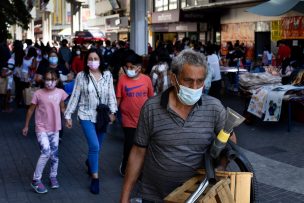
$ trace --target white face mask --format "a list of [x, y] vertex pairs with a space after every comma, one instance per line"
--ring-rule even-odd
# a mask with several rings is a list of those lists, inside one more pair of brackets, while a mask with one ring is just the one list
[[185, 104], [190, 106], [195, 104], [201, 97], [203, 89], [203, 85], [202, 87], [198, 89], [194, 89], [186, 87], [182, 85], [179, 85], [178, 81], [177, 80], [176, 75], [175, 77], [176, 81], [179, 87], [179, 91], [177, 95], [181, 103]]
[[81, 51], [77, 50], [76, 53], [76, 55], [80, 55], [81, 53]]
[[126, 70], [126, 72], [128, 76], [128, 77], [132, 78], [136, 76], [137, 75], [136, 70]]
[[166, 70], [166, 66], [164, 65], [159, 65], [158, 70], [160, 72], [162, 72]]
[[50, 90], [54, 89], [56, 86], [56, 81], [45, 81], [45, 87]]

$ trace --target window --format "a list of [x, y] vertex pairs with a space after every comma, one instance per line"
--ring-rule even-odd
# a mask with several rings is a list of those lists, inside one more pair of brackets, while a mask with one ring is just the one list
[[154, 0], [154, 11], [157, 12], [162, 11], [173, 10], [178, 8], [177, 0]]
[[169, 6], [169, 10], [172, 10], [177, 9], [177, 0], [170, 0]]
[[209, 0], [181, 0], [181, 8], [184, 8], [190, 6], [195, 6], [204, 4], [208, 4], [209, 2]]

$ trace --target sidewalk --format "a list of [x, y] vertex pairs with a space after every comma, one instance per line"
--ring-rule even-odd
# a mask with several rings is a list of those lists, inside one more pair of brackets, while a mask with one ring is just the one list
[[[33, 121], [30, 128], [28, 137], [22, 137], [21, 130], [24, 124], [25, 113], [25, 109], [16, 109], [13, 113], [9, 114], [0, 113], [0, 152], [1, 156], [0, 163], [0, 203], [9, 202], [67, 202], [82, 202], [86, 203], [91, 202], [97, 202], [118, 203], [123, 178], [119, 174], [118, 170], [121, 158], [123, 138], [119, 130], [117, 130], [105, 138], [104, 146], [101, 157], [101, 191], [100, 195], [94, 195], [89, 192], [89, 188], [90, 180], [87, 174], [85, 163], [87, 151], [87, 145], [81, 129], [77, 122], [74, 122], [74, 127], [70, 130], [65, 128], [63, 141], [59, 147], [59, 156], [60, 160], [59, 164], [58, 177], [61, 187], [56, 190], [49, 189], [48, 194], [38, 194], [34, 193], [30, 185], [36, 162], [40, 154], [34, 130]], [[47, 164], [43, 179], [47, 186], [49, 166]]]
[[[74, 121], [73, 130], [65, 129], [63, 141], [59, 147], [60, 153], [59, 157], [60, 159], [58, 176], [61, 186], [58, 190], [49, 189], [49, 193], [41, 195], [34, 193], [30, 185], [31, 180], [37, 159], [39, 155], [39, 149], [34, 132], [33, 121], [30, 128], [28, 137], [21, 136], [21, 130], [24, 124], [25, 114], [25, 109], [18, 109], [11, 113], [0, 113], [0, 203], [10, 202], [29, 202], [33, 203], [44, 202], [81, 202], [87, 203], [94, 202], [117, 203], [119, 199], [123, 178], [119, 174], [118, 170], [121, 159], [123, 142], [122, 130], [116, 126], [112, 126], [110, 132], [105, 139], [101, 155], [101, 193], [98, 195], [92, 195], [89, 191], [90, 180], [86, 172], [86, 167], [84, 163], [86, 159], [87, 145], [81, 129], [77, 122]], [[259, 202], [304, 202], [304, 151], [302, 143], [304, 143], [304, 124], [295, 122], [293, 124], [291, 132], [287, 133], [287, 121], [283, 120], [277, 123], [267, 123], [259, 121], [251, 125], [242, 124], [236, 131], [238, 139], [238, 144], [243, 148], [247, 156], [252, 163], [256, 172], [259, 185]], [[238, 97], [234, 96], [229, 96], [225, 98], [224, 104], [242, 113], [243, 106]], [[47, 181], [49, 168], [47, 165], [44, 176], [45, 184]]]

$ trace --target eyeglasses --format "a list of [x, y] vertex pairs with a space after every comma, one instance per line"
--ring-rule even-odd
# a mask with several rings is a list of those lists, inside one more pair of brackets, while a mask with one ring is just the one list
[[57, 80], [55, 79], [51, 79], [47, 78], [47, 79], [44, 80], [47, 81], [52, 81], [50, 82], [55, 81]]
[[125, 66], [123, 67], [127, 70], [136, 70], [140, 67], [142, 66], [139, 65], [132, 65], [128, 66]]

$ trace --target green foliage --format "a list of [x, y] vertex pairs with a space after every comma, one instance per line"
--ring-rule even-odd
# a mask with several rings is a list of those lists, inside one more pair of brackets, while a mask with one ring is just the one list
[[24, 29], [28, 29], [28, 25], [31, 19], [31, 16], [25, 4], [25, 0], [0, 0], [0, 42], [6, 40], [9, 36], [9, 34], [7, 29], [9, 25], [14, 25], [16, 24], [20, 26]]

